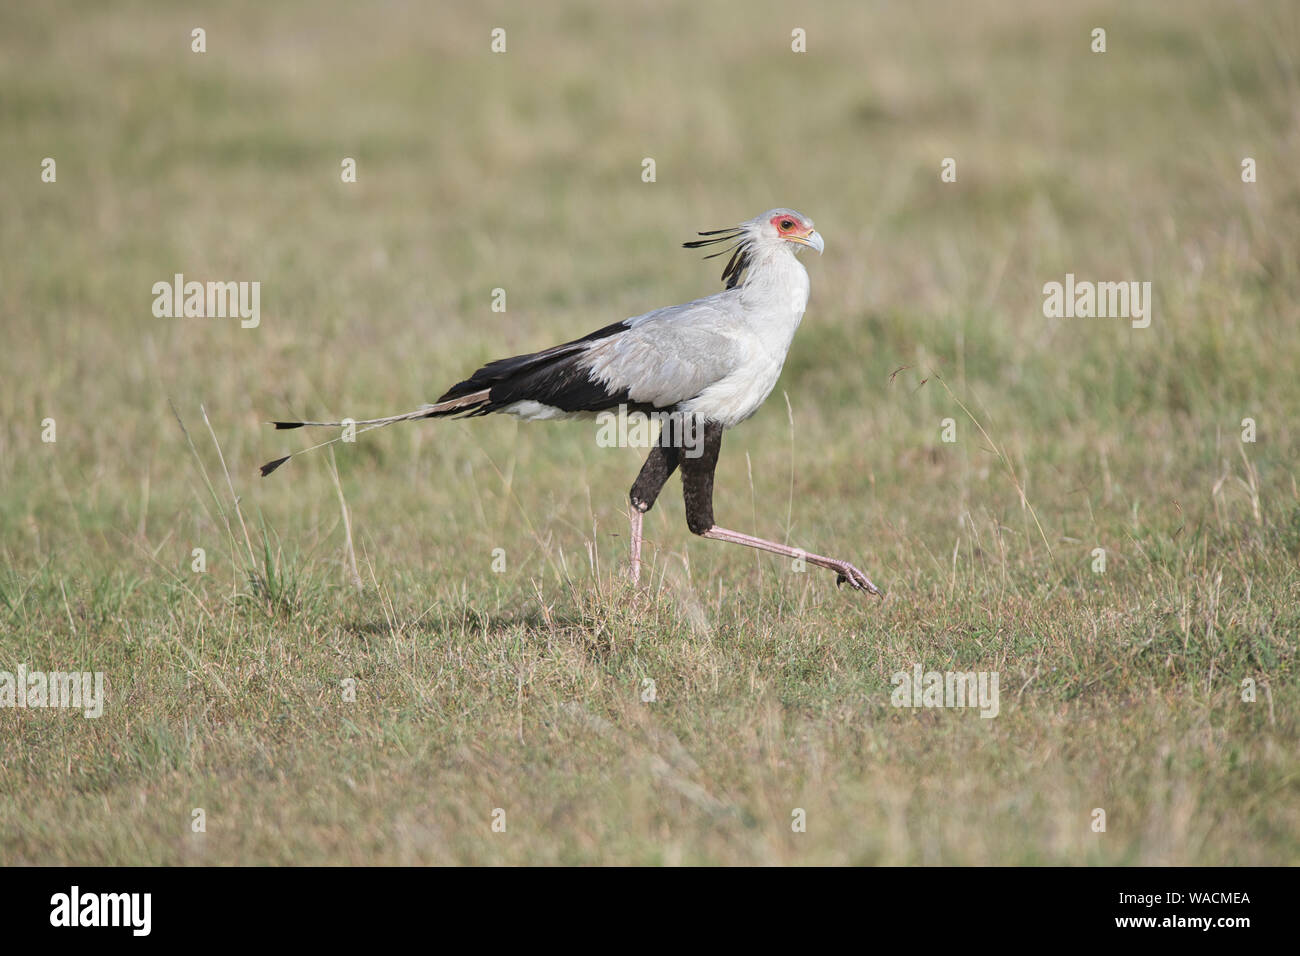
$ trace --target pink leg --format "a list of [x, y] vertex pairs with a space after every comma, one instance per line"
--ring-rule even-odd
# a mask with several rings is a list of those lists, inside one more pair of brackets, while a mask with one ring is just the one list
[[640, 574], [643, 518], [645, 512], [650, 510], [668, 478], [678, 466], [678, 450], [668, 445], [656, 445], [650, 452], [629, 493], [631, 540], [631, 580], [634, 585], [638, 583]]
[[630, 509], [631, 541], [631, 580], [634, 585], [638, 583], [640, 576], [643, 514], [639, 509], [634, 506]]
[[702, 533], [703, 537], [737, 544], [777, 554], [790, 558], [801, 558], [811, 564], [838, 572], [837, 584], [846, 582], [855, 588], [877, 595], [883, 594], [867, 577], [863, 572], [847, 562], [809, 553], [770, 541], [721, 528], [715, 525]]

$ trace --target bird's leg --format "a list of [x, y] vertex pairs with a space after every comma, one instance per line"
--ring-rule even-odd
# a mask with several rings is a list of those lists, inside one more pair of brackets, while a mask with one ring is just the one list
[[708, 538], [741, 545], [804, 561], [837, 572], [837, 583], [847, 582], [854, 588], [880, 595], [879, 589], [857, 568], [845, 561], [808, 553], [802, 550], [719, 527], [714, 523], [712, 504], [714, 474], [720, 450], [723, 429], [721, 425], [710, 422], [704, 425], [703, 451], [698, 457], [682, 456], [681, 461], [686, 516], [689, 528], [693, 533]]
[[630, 491], [631, 559], [631, 578], [633, 585], [639, 582], [643, 515], [650, 510], [666, 482], [678, 465], [680, 449], [665, 442], [670, 440], [664, 431], [660, 436], [660, 442], [652, 449]]
[[633, 505], [629, 514], [630, 529], [631, 566], [630, 571], [631, 582], [635, 585], [639, 582], [640, 568], [640, 556], [642, 541], [643, 513]]
[[707, 538], [738, 544], [795, 559], [801, 559], [811, 564], [837, 572], [837, 584], [848, 583], [854, 588], [878, 595], [883, 594], [867, 577], [864, 573], [848, 562], [809, 553], [774, 542], [754, 537], [715, 526], [701, 534]]

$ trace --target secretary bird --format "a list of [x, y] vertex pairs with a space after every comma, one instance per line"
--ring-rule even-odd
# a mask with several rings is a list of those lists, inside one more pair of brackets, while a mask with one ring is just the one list
[[[810, 295], [809, 276], [795, 254], [808, 246], [821, 253], [825, 247], [811, 220], [794, 210], [778, 207], [732, 228], [698, 233], [704, 238], [684, 243], [686, 249], [735, 243], [705, 258], [732, 253], [722, 274], [726, 290], [684, 304], [660, 309], [605, 326], [581, 338], [545, 350], [490, 362], [442, 395], [437, 402], [405, 414], [353, 422], [276, 421], [276, 429], [353, 424], [363, 431], [409, 420], [507, 413], [523, 420], [550, 420], [615, 410], [657, 414], [680, 427], [663, 427], [630, 491], [631, 579], [636, 584], [641, 573], [642, 521], [673, 472], [681, 467], [687, 523], [693, 534], [802, 560], [837, 573], [837, 583], [878, 595], [878, 588], [853, 564], [719, 527], [713, 520], [713, 483], [723, 432], [751, 417], [774, 388]], [[336, 438], [262, 465], [263, 477], [294, 456], [341, 440]], [[703, 436], [689, 449], [681, 438], [692, 433]]]

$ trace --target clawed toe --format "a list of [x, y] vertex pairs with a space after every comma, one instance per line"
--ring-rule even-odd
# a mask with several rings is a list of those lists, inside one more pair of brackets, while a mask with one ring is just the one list
[[877, 596], [883, 596], [882, 592], [857, 568], [849, 564], [845, 563], [837, 575], [837, 587], [847, 582], [853, 589], [866, 591]]

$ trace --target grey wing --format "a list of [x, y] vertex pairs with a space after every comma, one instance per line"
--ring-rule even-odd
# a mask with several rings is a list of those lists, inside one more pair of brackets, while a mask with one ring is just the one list
[[703, 390], [731, 374], [744, 364], [745, 342], [730, 332], [736, 328], [729, 300], [724, 294], [645, 314], [628, 321], [627, 331], [594, 343], [581, 360], [593, 379], [604, 384], [612, 393], [626, 391], [630, 401], [665, 409], [697, 397]]

